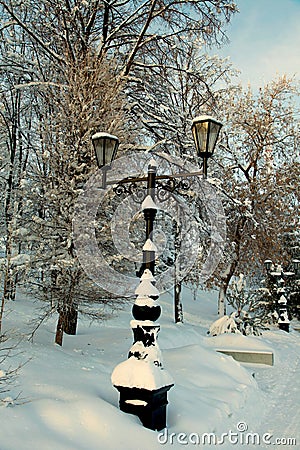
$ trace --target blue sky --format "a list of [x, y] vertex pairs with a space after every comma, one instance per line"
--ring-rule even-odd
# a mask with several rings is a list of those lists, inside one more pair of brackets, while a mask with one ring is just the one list
[[229, 56], [233, 65], [241, 71], [240, 79], [245, 86], [249, 81], [254, 89], [275, 78], [277, 74], [296, 75], [300, 80], [300, 0], [236, 0], [240, 13], [236, 13], [226, 31], [231, 43], [214, 52], [223, 56]]

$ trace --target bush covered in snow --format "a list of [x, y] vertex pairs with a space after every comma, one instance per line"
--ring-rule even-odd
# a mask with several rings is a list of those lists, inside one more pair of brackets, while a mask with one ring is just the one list
[[240, 332], [237, 327], [235, 321], [233, 317], [226, 315], [217, 320], [210, 326], [209, 333], [211, 336], [215, 336], [226, 333], [240, 333]]
[[237, 280], [234, 280], [229, 289], [226, 297], [228, 304], [235, 310], [229, 315], [225, 315], [213, 323], [210, 328], [209, 333], [210, 335], [214, 336], [225, 333], [240, 333], [244, 335], [260, 335], [262, 329], [267, 329], [270, 322], [270, 318], [268, 304], [265, 300], [261, 290], [249, 289], [247, 287], [244, 275], [241, 273]]

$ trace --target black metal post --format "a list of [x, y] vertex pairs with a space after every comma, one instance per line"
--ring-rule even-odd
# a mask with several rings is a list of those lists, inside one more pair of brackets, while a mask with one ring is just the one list
[[147, 194], [151, 196], [152, 200], [155, 201], [155, 195], [156, 179], [156, 175], [157, 169], [156, 165], [152, 162], [151, 161], [148, 167], [147, 189]]
[[[157, 169], [155, 165], [150, 163], [148, 167], [147, 190], [147, 195], [150, 195], [153, 201], [154, 203], [155, 201], [155, 197], [156, 177], [156, 173]], [[154, 222], [156, 214], [156, 209], [149, 208], [146, 209], [144, 209], [144, 215], [146, 223], [146, 240], [151, 239], [152, 234], [153, 232]]]
[[207, 178], [208, 166], [208, 159], [207, 157], [203, 157], [203, 174], [205, 179]]
[[111, 166], [110, 165], [106, 165], [101, 168], [102, 174], [102, 189], [106, 189], [107, 185], [107, 173], [111, 170]]
[[[140, 270], [136, 273], [139, 278], [144, 272], [144, 270], [148, 269], [152, 272], [153, 276], [155, 272], [155, 252], [152, 248], [143, 249], [143, 262]], [[150, 239], [152, 242], [152, 237], [154, 226], [154, 222], [156, 215], [157, 210], [153, 206], [153, 208], [150, 207], [143, 210], [145, 222], [146, 222], [146, 242]], [[147, 186], [147, 195], [149, 195], [153, 201], [154, 204], [155, 200], [156, 176], [157, 169], [156, 165], [150, 162], [148, 167]]]

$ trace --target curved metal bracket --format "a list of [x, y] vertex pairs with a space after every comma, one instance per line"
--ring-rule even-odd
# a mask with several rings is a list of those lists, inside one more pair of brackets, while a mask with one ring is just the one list
[[[173, 193], [174, 194], [184, 195], [191, 187], [192, 183], [192, 176], [189, 177], [187, 176], [178, 180], [174, 177], [170, 175], [160, 179], [157, 176], [156, 183], [156, 195], [159, 201], [163, 202], [169, 199]], [[147, 190], [146, 186], [141, 188], [141, 182], [145, 181], [145, 177], [140, 179], [129, 180], [123, 180], [116, 185], [113, 190], [118, 196], [127, 195], [131, 195], [133, 199], [136, 203], [141, 203], [145, 198], [147, 194]]]

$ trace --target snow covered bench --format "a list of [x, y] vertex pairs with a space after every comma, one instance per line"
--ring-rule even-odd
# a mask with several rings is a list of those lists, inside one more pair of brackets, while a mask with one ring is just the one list
[[242, 362], [259, 364], [274, 365], [274, 354], [273, 350], [264, 340], [259, 337], [249, 336], [245, 336], [241, 334], [229, 333], [225, 333], [217, 336], [206, 338], [206, 342], [209, 346], [213, 347], [216, 351], [230, 356], [237, 361]]
[[232, 349], [228, 350], [222, 349], [215, 349], [219, 352], [230, 356], [237, 361], [241, 362], [250, 363], [263, 364], [270, 365], [274, 365], [274, 357], [273, 352], [269, 351], [245, 350], [236, 350]]

